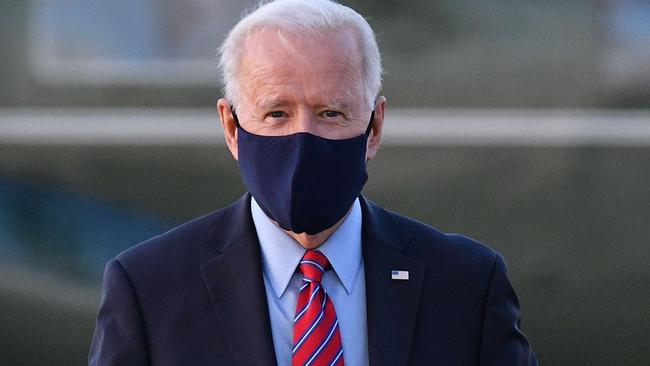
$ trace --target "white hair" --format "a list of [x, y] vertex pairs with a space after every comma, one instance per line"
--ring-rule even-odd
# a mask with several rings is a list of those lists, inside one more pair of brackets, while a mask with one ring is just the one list
[[365, 19], [353, 9], [329, 0], [277, 0], [268, 3], [261, 2], [257, 8], [245, 16], [233, 27], [220, 48], [220, 65], [223, 79], [225, 96], [233, 105], [237, 105], [239, 94], [238, 74], [246, 39], [253, 31], [268, 27], [276, 28], [298, 34], [308, 31], [314, 31], [323, 34], [329, 31], [347, 27], [355, 32], [362, 59], [362, 81], [364, 85], [366, 102], [374, 109], [374, 102], [381, 88], [381, 77], [382, 71], [380, 55], [373, 30]]

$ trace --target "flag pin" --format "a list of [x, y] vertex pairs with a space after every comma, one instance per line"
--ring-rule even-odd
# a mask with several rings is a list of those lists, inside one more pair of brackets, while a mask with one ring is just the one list
[[392, 270], [391, 273], [391, 279], [394, 280], [409, 280], [409, 273], [408, 271], [396, 270]]

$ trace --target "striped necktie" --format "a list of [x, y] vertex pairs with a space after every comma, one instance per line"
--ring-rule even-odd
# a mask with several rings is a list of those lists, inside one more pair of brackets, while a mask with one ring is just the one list
[[292, 358], [293, 366], [326, 366], [335, 365], [344, 366], [343, 352], [338, 321], [333, 304], [320, 282], [324, 271], [328, 268], [329, 263], [326, 257], [320, 251], [308, 250], [304, 255], [299, 265], [300, 270], [303, 276], [297, 303], [294, 324]]

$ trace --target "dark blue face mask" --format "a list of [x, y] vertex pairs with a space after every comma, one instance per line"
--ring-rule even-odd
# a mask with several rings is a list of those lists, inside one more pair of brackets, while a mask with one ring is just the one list
[[238, 128], [238, 160], [243, 182], [262, 210], [282, 228], [297, 233], [315, 234], [333, 226], [346, 215], [354, 201], [359, 195], [368, 177], [366, 171], [366, 153], [367, 141], [374, 117], [373, 110], [368, 128], [364, 134], [349, 139], [337, 140], [328, 139], [304, 132], [281, 136], [263, 136], [250, 133], [240, 127], [236, 113], [232, 113]]

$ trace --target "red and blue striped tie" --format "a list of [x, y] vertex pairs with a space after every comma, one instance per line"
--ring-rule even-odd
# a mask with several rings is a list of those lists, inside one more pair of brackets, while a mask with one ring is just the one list
[[293, 366], [326, 366], [335, 365], [344, 366], [343, 352], [338, 321], [333, 304], [320, 282], [323, 274], [329, 265], [327, 258], [320, 251], [308, 250], [304, 255], [299, 265], [303, 278], [299, 293], [294, 324], [292, 358]]

